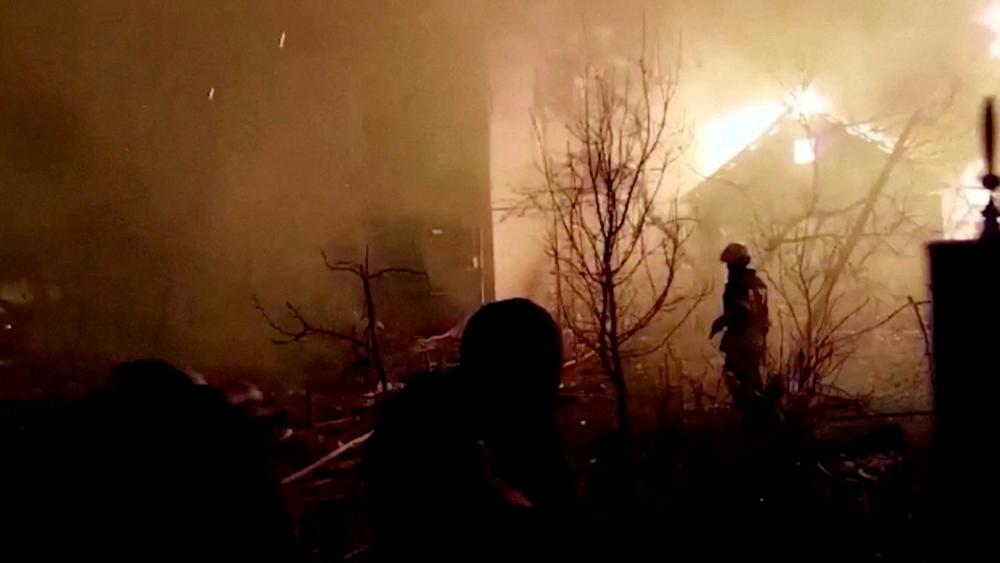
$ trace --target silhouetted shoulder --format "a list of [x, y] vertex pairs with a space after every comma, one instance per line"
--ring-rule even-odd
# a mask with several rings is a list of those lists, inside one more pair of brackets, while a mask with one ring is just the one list
[[364, 481], [375, 503], [376, 528], [379, 536], [379, 558], [388, 561], [414, 561], [433, 556], [434, 560], [463, 560], [480, 550], [486, 535], [492, 535], [491, 511], [495, 501], [486, 479], [478, 443], [462, 410], [460, 392], [455, 385], [456, 378], [449, 374], [425, 373], [413, 377], [407, 387], [386, 401], [365, 448], [362, 463]]
[[148, 560], [152, 548], [165, 560], [295, 561], [298, 557], [292, 524], [264, 454], [262, 437], [246, 414], [230, 406], [221, 390], [193, 381], [187, 374], [161, 361], [125, 363], [116, 370], [109, 387], [92, 394], [71, 408], [61, 422], [65, 429], [57, 440], [61, 471], [54, 471], [51, 480], [50, 508], [55, 520], [48, 529], [62, 542], [51, 549], [72, 551], [75, 556], [111, 560]]
[[758, 274], [757, 270], [751, 268], [747, 268], [744, 274], [744, 282], [748, 288], [755, 289], [759, 289], [761, 288], [766, 289], [766, 284], [762, 278]]
[[386, 401], [373, 429], [373, 434], [366, 445], [362, 467], [366, 484], [374, 493], [411, 496], [429, 494], [428, 486], [437, 488], [433, 495], [441, 495], [457, 488], [471, 486], [480, 472], [480, 460], [474, 434], [463, 412], [464, 406], [457, 385], [458, 378], [454, 374], [422, 373], [412, 377], [407, 386]]

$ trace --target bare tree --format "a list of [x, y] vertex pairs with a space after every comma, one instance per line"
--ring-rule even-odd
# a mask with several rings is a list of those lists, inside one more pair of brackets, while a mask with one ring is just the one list
[[331, 329], [315, 323], [304, 316], [300, 307], [290, 302], [285, 302], [285, 307], [292, 319], [298, 325], [294, 328], [286, 328], [273, 319], [263, 307], [256, 295], [252, 297], [255, 307], [259, 311], [271, 328], [275, 330], [281, 337], [272, 339], [275, 344], [286, 344], [300, 341], [315, 336], [346, 342], [363, 354], [368, 360], [384, 394], [389, 392], [388, 378], [380, 345], [379, 333], [381, 326], [377, 316], [372, 284], [376, 280], [387, 274], [406, 274], [426, 277], [427, 273], [407, 268], [391, 267], [372, 271], [369, 262], [369, 251], [366, 245], [363, 262], [336, 261], [332, 263], [325, 252], [321, 253], [327, 270], [352, 274], [361, 285], [363, 306], [361, 319], [365, 326], [359, 335], [353, 326], [347, 330]]
[[[772, 399], [784, 401], [784, 409], [802, 415], [826, 400], [846, 399], [859, 406], [865, 397], [850, 396], [838, 387], [837, 380], [845, 363], [855, 351], [861, 338], [884, 326], [908, 308], [919, 311], [919, 304], [910, 297], [894, 295], [882, 289], [868, 271], [871, 259], [881, 254], [899, 254], [904, 247], [916, 247], [926, 230], [888, 187], [893, 173], [902, 161], [912, 155], [917, 144], [912, 135], [920, 114], [914, 113], [905, 123], [879, 172], [856, 201], [834, 208], [823, 207], [824, 191], [819, 158], [813, 161], [810, 188], [801, 211], [780, 222], [758, 220], [757, 245], [760, 251], [759, 267], [776, 297], [777, 307], [772, 307], [777, 339], [772, 338], [770, 376], [780, 378], [785, 393]], [[800, 123], [810, 138], [809, 123], [804, 118]]]
[[[539, 120], [534, 120], [544, 187], [524, 193], [519, 210], [541, 211], [548, 219], [547, 248], [553, 269], [556, 303], [561, 323], [572, 332], [577, 342], [595, 356], [615, 387], [618, 426], [626, 434], [630, 432], [626, 359], [652, 352], [662, 347], [693, 311], [706, 292], [694, 293], [683, 291], [679, 282], [684, 256], [684, 246], [690, 231], [688, 222], [679, 215], [676, 199], [663, 189], [669, 168], [681, 152], [675, 142], [678, 131], [670, 126], [668, 115], [677, 84], [675, 75], [654, 72], [643, 58], [625, 68], [585, 69], [578, 109], [565, 128], [568, 137], [563, 151], [552, 151]], [[675, 321], [650, 344], [641, 344], [638, 335], [669, 314]]]

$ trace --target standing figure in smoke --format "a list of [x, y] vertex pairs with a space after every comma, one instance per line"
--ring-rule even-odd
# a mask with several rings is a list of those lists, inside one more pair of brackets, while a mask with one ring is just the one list
[[729, 243], [721, 254], [720, 259], [728, 267], [728, 276], [723, 298], [723, 313], [712, 324], [710, 337], [725, 329], [720, 348], [725, 357], [724, 377], [736, 407], [744, 411], [754, 403], [754, 399], [761, 396], [763, 389], [760, 371], [766, 356], [766, 338], [769, 326], [767, 288], [754, 269], [748, 268], [751, 258], [746, 246], [739, 243]]

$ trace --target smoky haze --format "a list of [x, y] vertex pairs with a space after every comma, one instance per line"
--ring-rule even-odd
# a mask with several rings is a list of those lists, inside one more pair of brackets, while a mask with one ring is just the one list
[[[807, 72], [845, 121], [910, 110], [952, 88], [964, 93], [955, 114], [972, 115], [976, 101], [995, 83], [996, 64], [989, 59], [990, 34], [978, 21], [989, 1], [861, 1], [712, 0], [699, 2], [277, 1], [183, 1], [153, 4], [128, 1], [39, 2], [10, 0], [0, 7], [0, 279], [9, 294], [23, 285], [52, 301], [35, 344], [43, 351], [117, 358], [157, 355], [186, 364], [290, 368], [307, 360], [310, 348], [272, 348], [269, 331], [250, 301], [254, 293], [272, 310], [292, 299], [322, 318], [357, 316], [353, 281], [325, 272], [318, 252], [356, 261], [369, 243], [380, 266], [428, 267], [384, 239], [405, 239], [434, 226], [474, 230], [488, 214], [488, 188], [499, 199], [533, 182], [530, 119], [536, 80], [547, 73], [579, 71], [571, 52], [605, 48], [627, 58], [636, 54], [644, 17], [651, 42], [668, 57], [681, 56], [681, 88], [677, 115], [693, 139], [712, 115], [771, 95]], [[544, 269], [538, 228], [503, 222], [495, 230], [497, 296], [531, 293]], [[954, 151], [975, 158], [974, 139], [969, 135]], [[459, 284], [448, 275], [434, 284]], [[455, 304], [454, 317], [469, 307]]]
[[279, 354], [268, 345], [269, 330], [252, 306], [250, 296], [257, 292], [266, 306], [277, 308], [288, 298], [322, 313], [338, 306], [349, 320], [354, 305], [352, 280], [323, 272], [320, 249], [336, 259], [361, 260], [363, 245], [383, 234], [367, 232], [415, 216], [432, 217], [468, 204], [458, 185], [486, 185], [477, 176], [484, 167], [486, 145], [475, 143], [486, 122], [483, 69], [477, 57], [477, 15], [412, 9], [402, 2], [371, 9], [367, 3], [185, 2], [143, 7], [132, 2], [22, 3], [5, 4], [2, 19], [2, 142], [4, 279], [54, 283], [63, 295], [41, 346], [119, 357], [154, 354], [200, 364], [269, 364]]
[[[713, 0], [705, 2], [642, 2], [622, 3], [580, 2], [547, 3], [513, 33], [501, 33], [491, 46], [502, 54], [493, 58], [494, 91], [492, 185], [495, 198], [504, 200], [526, 185], [537, 185], [540, 176], [530, 163], [536, 156], [528, 113], [533, 109], [531, 94], [511, 83], [510, 77], [529, 82], [559, 69], [572, 75], [589, 61], [639, 57], [644, 36], [647, 57], [657, 55], [665, 65], [676, 65], [680, 79], [673, 119], [685, 132], [678, 140], [685, 148], [685, 159], [676, 168], [675, 187], [682, 192], [693, 188], [714, 170], [701, 167], [708, 141], [719, 142], [719, 132], [711, 129], [718, 118], [784, 99], [792, 88], [807, 82], [824, 96], [831, 116], [846, 123], [877, 120], [892, 134], [898, 134], [907, 115], [920, 109], [935, 121], [921, 133], [935, 140], [937, 153], [921, 165], [930, 166], [936, 190], [956, 185], [965, 166], [979, 154], [973, 122], [983, 97], [993, 92], [997, 62], [989, 54], [994, 36], [986, 24], [992, 5], [986, 0], [847, 2], [761, 0], [739, 1]], [[540, 252], [530, 255], [505, 248], [527, 248], [544, 235], [544, 225], [510, 219], [495, 225], [498, 293], [538, 295], [534, 281], [547, 262]], [[764, 132], [759, 124], [753, 137], [721, 130], [731, 148], [728, 157]], [[923, 271], [919, 266], [907, 275], [917, 283]], [[933, 232], [941, 229], [940, 223], [927, 225]], [[917, 197], [938, 197], [924, 192]]]

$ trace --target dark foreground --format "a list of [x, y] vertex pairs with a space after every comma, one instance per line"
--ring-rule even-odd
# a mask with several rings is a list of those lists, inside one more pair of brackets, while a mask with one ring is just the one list
[[[832, 414], [808, 431], [791, 436], [747, 431], [734, 411], [721, 409], [676, 413], [625, 443], [614, 431], [612, 402], [593, 375], [582, 374], [566, 381], [557, 415], [585, 513], [577, 542], [565, 550], [575, 558], [632, 561], [655, 560], [714, 560], [722, 557], [759, 558], [774, 561], [926, 561], [923, 497], [929, 418], [843, 417]], [[349, 447], [334, 459], [280, 486], [290, 514], [295, 557], [308, 561], [372, 560], [372, 505], [359, 476], [360, 447]], [[339, 397], [283, 392], [264, 393], [265, 414], [282, 413], [265, 438], [266, 470], [275, 480], [290, 476], [330, 452], [363, 436], [370, 428], [381, 399], [378, 393], [355, 392]], [[87, 466], [75, 457], [100, 454], [71, 449], [57, 438], [50, 444], [32, 444], [29, 450], [15, 449], [27, 431], [61, 420], [67, 404], [32, 401], [4, 401], [0, 416], [7, 451], [45, 451], [45, 480], [29, 478], [19, 490], [26, 503], [5, 506], [33, 507], [32, 498], [47, 499], [53, 511], [60, 505], [51, 503], [54, 490], [65, 496], [67, 482], [83, 488]], [[33, 520], [7, 510], [12, 521], [32, 522], [35, 541], [45, 541], [47, 522], [55, 522], [57, 515], [35, 514]], [[237, 542], [250, 523], [245, 520], [219, 529], [227, 542]], [[180, 512], [163, 517], [196, 519], [197, 507], [171, 507]], [[81, 497], [90, 502], [100, 502], [100, 493]], [[240, 387], [226, 383], [230, 395]], [[251, 489], [257, 484], [244, 482], [238, 486]], [[170, 491], [170, 482], [154, 487]], [[128, 453], [102, 453], [127, 457]]]

